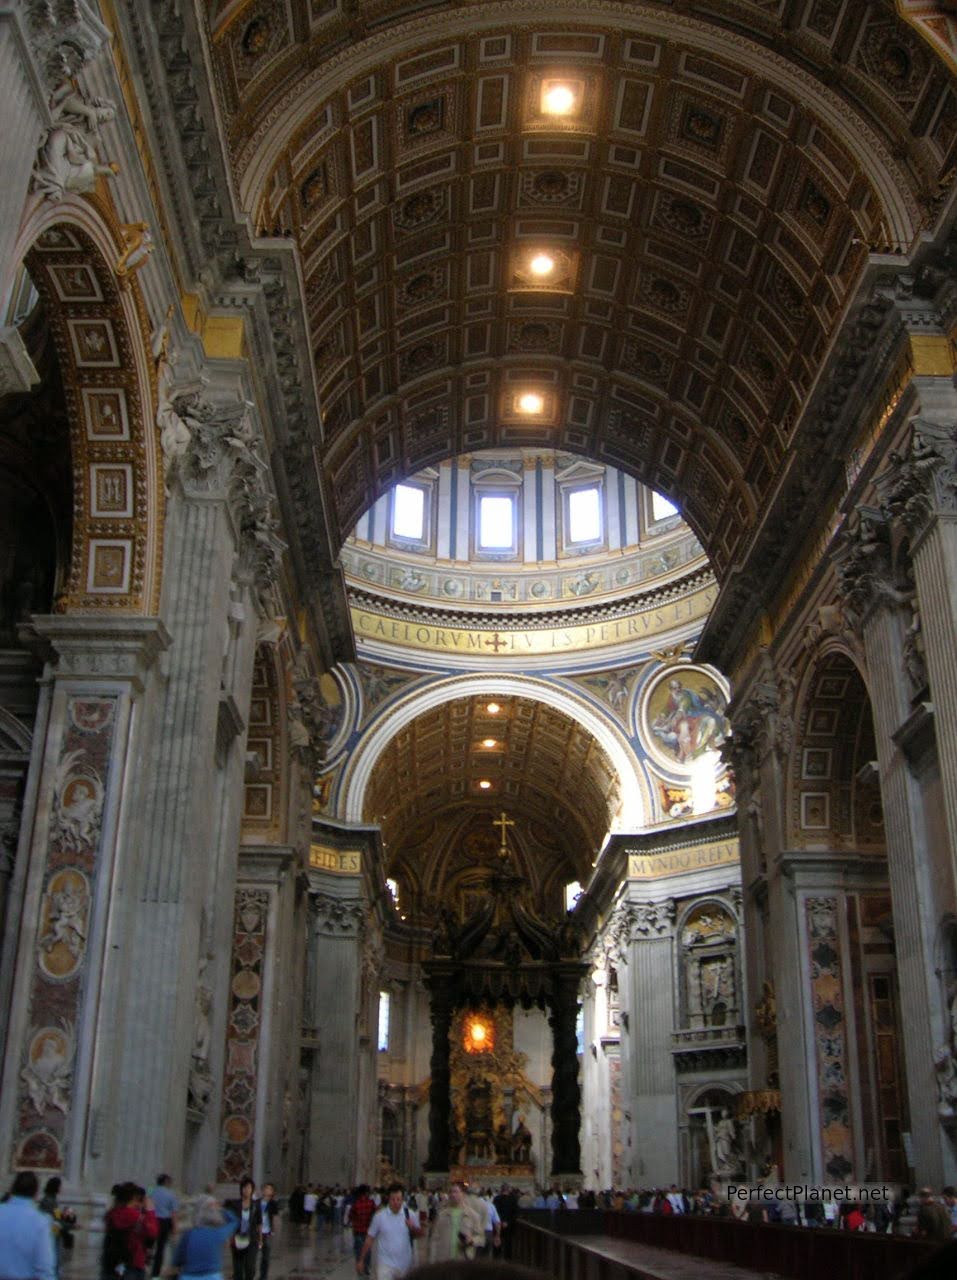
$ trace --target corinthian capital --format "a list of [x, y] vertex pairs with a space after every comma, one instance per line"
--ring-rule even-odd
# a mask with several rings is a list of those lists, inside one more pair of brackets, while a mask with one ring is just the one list
[[667, 936], [672, 931], [676, 914], [676, 905], [673, 897], [660, 900], [638, 903], [627, 902], [620, 904], [613, 919], [611, 931], [618, 945], [618, 951], [623, 955], [625, 947], [632, 942]]
[[845, 615], [853, 629], [859, 632], [867, 615], [876, 608], [900, 608], [910, 605], [914, 590], [907, 576], [908, 565], [904, 563], [900, 548], [892, 536], [891, 513], [886, 506], [876, 507], [861, 505], [856, 510], [856, 520], [844, 536], [843, 545], [838, 553], [837, 570]]
[[77, 74], [83, 66], [93, 60], [110, 39], [109, 30], [97, 17], [92, 6], [82, 0], [27, 0], [26, 9], [28, 38], [38, 69], [50, 92], [64, 80]]
[[908, 446], [903, 451], [891, 453], [886, 469], [877, 481], [885, 507], [895, 519], [899, 519], [912, 537], [922, 533], [935, 513], [957, 514], [957, 426], [933, 422], [916, 416], [912, 421], [912, 435]]

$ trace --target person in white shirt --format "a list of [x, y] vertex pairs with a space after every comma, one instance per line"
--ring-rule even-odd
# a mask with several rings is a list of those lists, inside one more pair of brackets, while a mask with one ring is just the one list
[[318, 1195], [314, 1184], [310, 1184], [304, 1196], [303, 1207], [303, 1211], [307, 1227], [310, 1226], [317, 1207], [318, 1199]]
[[671, 1205], [674, 1214], [684, 1214], [685, 1210], [685, 1202], [683, 1194], [679, 1191], [676, 1185], [672, 1184], [666, 1198]]
[[357, 1274], [364, 1274], [365, 1263], [375, 1241], [376, 1247], [375, 1280], [399, 1280], [412, 1266], [414, 1261], [412, 1241], [423, 1233], [417, 1215], [410, 1213], [404, 1203], [402, 1184], [394, 1183], [388, 1189], [387, 1203], [377, 1211], [373, 1218], [356, 1264]]

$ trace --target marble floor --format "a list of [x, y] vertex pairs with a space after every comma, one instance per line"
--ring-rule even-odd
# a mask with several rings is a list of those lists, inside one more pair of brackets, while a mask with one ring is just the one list
[[[268, 1280], [351, 1280], [356, 1274], [352, 1255], [351, 1238], [348, 1233], [325, 1234], [319, 1237], [305, 1229], [285, 1226], [274, 1242]], [[585, 1236], [579, 1241], [587, 1248], [633, 1268], [648, 1280], [765, 1280], [766, 1274], [648, 1246], [603, 1237]], [[60, 1280], [100, 1280], [98, 1265], [101, 1237], [98, 1231], [82, 1230], [77, 1233], [77, 1248], [65, 1255]], [[422, 1262], [427, 1261], [427, 1241], [419, 1244]], [[229, 1280], [231, 1272], [227, 1253], [224, 1259], [224, 1276]]]
[[[338, 1232], [317, 1237], [315, 1232], [286, 1226], [276, 1237], [271, 1254], [268, 1280], [351, 1280], [356, 1275], [352, 1251], [351, 1234]], [[99, 1230], [81, 1230], [76, 1234], [76, 1247], [63, 1255], [60, 1276], [62, 1280], [100, 1280], [99, 1260], [102, 1240]], [[228, 1251], [224, 1252], [224, 1277], [229, 1278], [231, 1274]], [[170, 1261], [173, 1251], [167, 1247], [166, 1262]]]

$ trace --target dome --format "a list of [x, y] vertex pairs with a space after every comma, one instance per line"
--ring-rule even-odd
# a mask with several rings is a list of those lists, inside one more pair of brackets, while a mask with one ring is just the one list
[[363, 515], [342, 550], [341, 559], [352, 595], [364, 595], [465, 611], [502, 614], [520, 610], [524, 616], [625, 601], [708, 572], [708, 561], [700, 544], [673, 503], [616, 468], [557, 450], [512, 448], [461, 455], [424, 470], [394, 486]]

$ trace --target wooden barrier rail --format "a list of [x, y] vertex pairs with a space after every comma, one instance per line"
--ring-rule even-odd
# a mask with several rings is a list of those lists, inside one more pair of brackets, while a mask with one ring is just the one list
[[897, 1280], [940, 1249], [938, 1244], [887, 1235], [764, 1224], [749, 1224], [718, 1217], [690, 1215], [673, 1216], [603, 1211], [569, 1211], [522, 1210], [513, 1228], [512, 1260], [540, 1269], [558, 1280], [625, 1280], [625, 1276], [641, 1276], [640, 1266], [630, 1269], [565, 1236], [605, 1236], [740, 1266], [761, 1273], [773, 1273], [796, 1280]]

